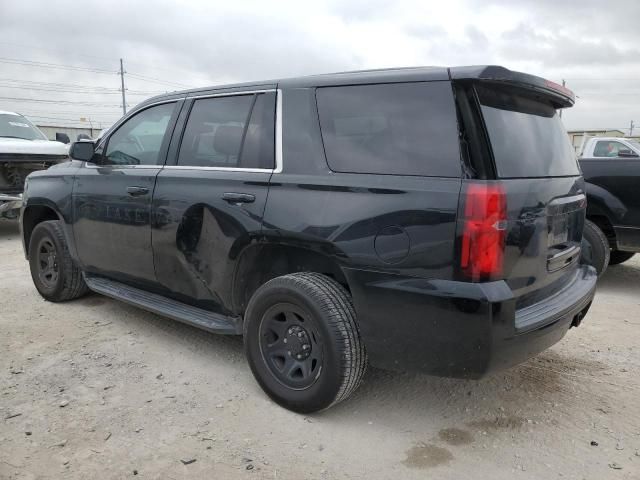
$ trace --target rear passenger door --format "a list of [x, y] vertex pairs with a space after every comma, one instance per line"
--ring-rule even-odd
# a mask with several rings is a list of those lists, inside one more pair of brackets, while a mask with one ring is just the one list
[[154, 261], [157, 279], [167, 294], [181, 301], [224, 314], [231, 311], [231, 285], [238, 253], [256, 241], [260, 233], [270, 178], [275, 166], [275, 130], [276, 90], [216, 94], [193, 98], [185, 106], [186, 115], [178, 124], [170, 149], [171, 158], [158, 176], [152, 204], [154, 223], [152, 237]]

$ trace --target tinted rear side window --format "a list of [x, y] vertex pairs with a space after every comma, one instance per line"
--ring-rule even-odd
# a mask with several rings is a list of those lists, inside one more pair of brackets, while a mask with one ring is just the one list
[[195, 100], [184, 133], [178, 157], [178, 166], [195, 166], [237, 168], [254, 168], [271, 169], [274, 165], [275, 93], [270, 92], [262, 94], [214, 97]]
[[451, 84], [447, 82], [422, 82], [414, 83], [388, 84], [319, 88], [316, 94], [323, 140], [328, 163], [332, 170], [340, 172], [427, 176], [459, 177], [461, 173], [456, 113]]
[[489, 135], [497, 170], [498, 176], [504, 178], [546, 177], [580, 175], [574, 151], [565, 129], [554, 108], [546, 103], [522, 96], [513, 91], [501, 91], [478, 86], [477, 90], [480, 98], [482, 112]]

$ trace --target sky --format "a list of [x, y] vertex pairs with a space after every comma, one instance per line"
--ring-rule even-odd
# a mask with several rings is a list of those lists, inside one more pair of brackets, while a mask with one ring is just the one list
[[360, 69], [432, 65], [446, 66], [495, 64], [565, 83], [578, 95], [576, 106], [562, 113], [567, 129], [611, 128], [628, 130], [633, 119], [640, 134], [640, 0], [450, 0], [444, 1], [414, 0], [237, 1], [199, 0], [186, 1], [55, 0], [0, 0], [0, 110], [20, 111], [39, 124], [110, 126], [122, 113], [118, 59], [123, 58], [128, 108], [157, 93], [194, 87]]

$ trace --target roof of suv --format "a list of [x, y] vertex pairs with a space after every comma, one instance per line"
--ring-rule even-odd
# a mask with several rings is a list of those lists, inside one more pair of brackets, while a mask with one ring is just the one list
[[[290, 88], [331, 86], [336, 85], [353, 85], [375, 83], [389, 83], [400, 82], [474, 79], [523, 83], [556, 90], [564, 88], [554, 84], [550, 87], [551, 83], [539, 77], [510, 70], [500, 66], [486, 65], [477, 66], [443, 67], [428, 66], [420, 67], [408, 67], [366, 70], [332, 73], [263, 81], [220, 85], [173, 92], [151, 98], [143, 102], [140, 106], [160, 100], [181, 97], [186, 95], [205, 94], [215, 92], [229, 92], [245, 90], [268, 89], [279, 87]], [[564, 95], [573, 95], [569, 90], [565, 89]]]

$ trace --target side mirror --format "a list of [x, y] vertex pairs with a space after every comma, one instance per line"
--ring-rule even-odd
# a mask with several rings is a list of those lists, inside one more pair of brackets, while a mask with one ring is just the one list
[[70, 143], [70, 139], [68, 135], [66, 133], [56, 132], [56, 137], [55, 135], [56, 141], [66, 144], [68, 144]]
[[78, 142], [74, 142], [71, 146], [69, 156], [73, 159], [87, 162], [92, 160], [94, 153], [95, 145], [93, 142], [82, 141]]
[[627, 158], [632, 158], [639, 157], [639, 155], [633, 151], [629, 149], [621, 149], [617, 152], [618, 157]]
[[92, 140], [90, 136], [86, 134], [82, 133], [77, 135], [77, 141], [90, 141]]

